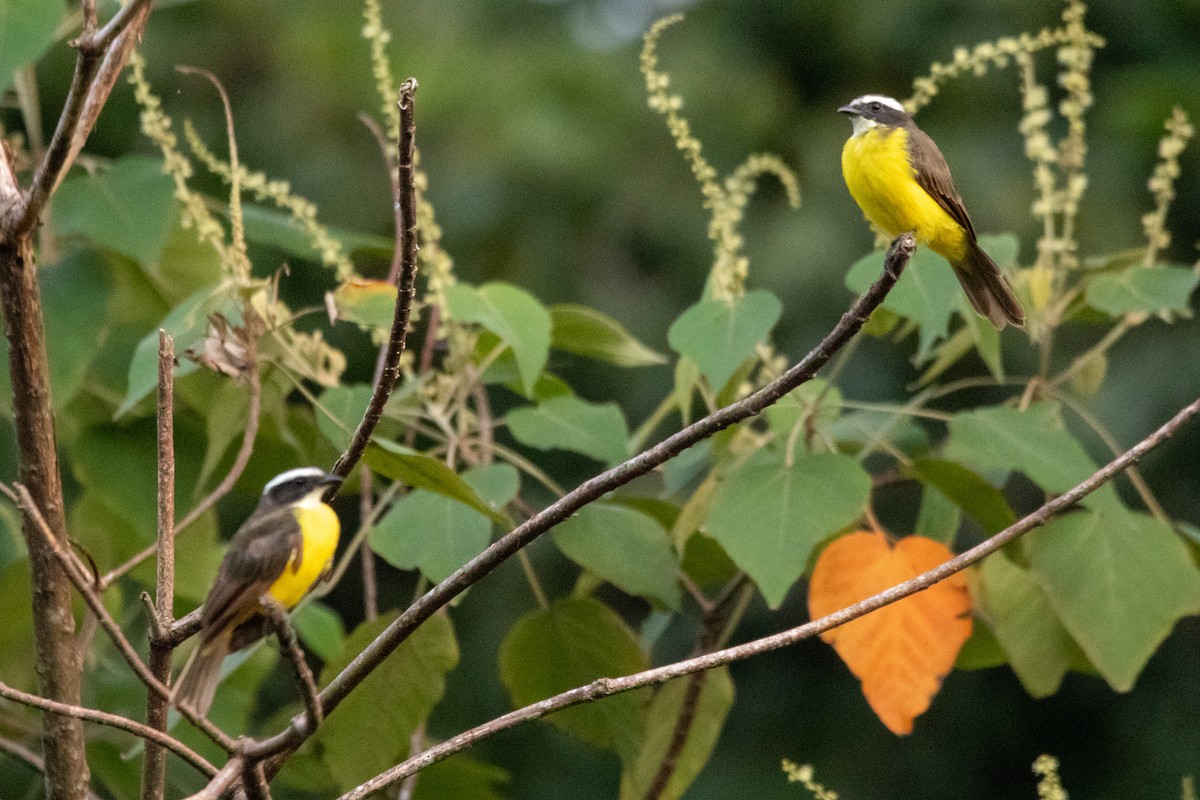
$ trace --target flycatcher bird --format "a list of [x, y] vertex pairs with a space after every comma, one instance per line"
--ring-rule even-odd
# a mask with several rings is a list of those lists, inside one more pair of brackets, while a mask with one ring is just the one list
[[999, 329], [1010, 323], [1022, 327], [1025, 314], [1000, 268], [978, 245], [974, 228], [953, 181], [945, 159], [933, 140], [918, 128], [898, 100], [880, 95], [864, 95], [837, 110], [852, 117], [853, 132], [843, 148], [842, 169], [846, 186], [870, 223], [891, 238], [912, 230], [917, 240], [948, 260], [974, 309]]
[[310, 466], [283, 472], [267, 483], [255, 510], [235, 534], [203, 606], [201, 617], [200, 643], [185, 666], [174, 691], [174, 699], [204, 716], [211, 706], [224, 658], [230, 653], [247, 647], [268, 633], [268, 620], [261, 605], [266, 595], [288, 610], [295, 606], [330, 567], [341, 529], [336, 512], [321, 499], [328, 487], [340, 484], [341, 478]]

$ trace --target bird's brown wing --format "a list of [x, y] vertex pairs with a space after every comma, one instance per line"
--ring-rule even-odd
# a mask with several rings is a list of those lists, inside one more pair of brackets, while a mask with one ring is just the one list
[[204, 605], [202, 616], [203, 639], [208, 640], [231, 624], [237, 623], [244, 614], [257, 606], [261, 596], [284, 571], [290, 559], [302, 549], [302, 536], [298, 522], [289, 508], [283, 508], [260, 515], [253, 515], [235, 534]]
[[906, 126], [910, 159], [915, 172], [915, 178], [919, 185], [957, 222], [967, 231], [971, 240], [975, 240], [975, 231], [959, 194], [954, 185], [949, 168], [941, 151], [930, 137], [914, 126]]

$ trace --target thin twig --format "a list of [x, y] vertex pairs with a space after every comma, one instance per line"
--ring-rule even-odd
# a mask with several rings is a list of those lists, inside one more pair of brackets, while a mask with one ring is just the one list
[[242, 775], [242, 785], [248, 800], [271, 800], [271, 796], [268, 783], [265, 776], [262, 763], [257, 761], [246, 761], [243, 766]]
[[[51, 532], [28, 490], [23, 484], [17, 483], [13, 488], [21, 508], [40, 530], [62, 568], [81, 595], [125, 661], [151, 692], [170, 699], [171, 691], [150, 672], [105, 606], [97, 590], [80, 568], [75, 558]], [[206, 719], [195, 714], [185, 706], [178, 707], [186, 719], [207, 735], [217, 744], [228, 752], [232, 752], [235, 745], [234, 740]]]
[[[422, 720], [417, 726], [410, 737], [410, 747], [409, 754], [410, 758], [422, 752], [425, 740], [426, 720]], [[406, 777], [398, 790], [396, 800], [412, 800], [415, 791], [418, 775], [415, 773]]]
[[84, 11], [85, 27], [76, 43], [78, 53], [75, 70], [59, 120], [43, 158], [36, 168], [28, 190], [16, 213], [11, 230], [15, 232], [32, 232], [51, 195], [78, 155], [146, 23], [153, 0], [133, 0], [115, 14], [101, 30], [95, 31], [95, 16]]
[[[915, 250], [915, 238], [909, 233], [896, 238], [886, 256], [883, 273], [865, 294], [858, 299], [817, 346], [779, 378], [737, 402], [712, 413], [625, 462], [589, 480], [493, 543], [484, 551], [417, 600], [359, 654], [321, 693], [322, 709], [326, 716], [423, 622], [518, 551], [586, 505], [672, 459], [682, 451], [728, 427], [757, 414], [812, 377], [857, 332], [895, 284]], [[273, 756], [297, 745], [311, 734], [300, 716], [280, 733], [253, 746], [246, 753], [258, 758]]]
[[[643, 796], [643, 800], [659, 800], [667, 788], [678, 766], [678, 759], [686, 744], [694, 723], [700, 698], [710, 671], [702, 670], [689, 675], [671, 737], [655, 774]], [[723, 632], [728, 629], [726, 622], [729, 617], [729, 606], [736, 592], [725, 590], [717, 602], [708, 604], [695, 649], [696, 654], [704, 654], [715, 648]], [[746, 578], [744, 574], [730, 584], [732, 589], [741, 586]]]
[[136, 721], [103, 711], [61, 703], [18, 690], [0, 682], [0, 697], [62, 716], [96, 723], [122, 730], [165, 747], [208, 777], [217, 776], [217, 768], [200, 755], [173, 737]]
[[401, 85], [398, 104], [401, 118], [399, 153], [397, 172], [400, 191], [397, 203], [403, 222], [397, 226], [397, 241], [402, 257], [397, 284], [397, 297], [393, 323], [389, 336], [384, 363], [367, 408], [347, 448], [330, 471], [345, 478], [360, 459], [368, 444], [399, 375], [400, 359], [405, 347], [411, 305], [415, 292], [415, 280], [417, 265], [417, 235], [413, 160], [415, 131], [414, 114], [414, 100], [418, 82], [411, 78]]
[[[366, 621], [374, 621], [378, 616], [378, 591], [374, 555], [369, 540], [363, 540], [360, 549], [360, 556], [363, 590], [364, 617]], [[371, 470], [365, 465], [360, 465], [359, 471], [360, 481], [360, 520], [365, 521], [372, 515], [373, 503], [373, 483]]]
[[279, 641], [281, 650], [291, 666], [293, 676], [300, 691], [305, 709], [306, 720], [311, 728], [315, 730], [322, 720], [322, 716], [316, 681], [305, 659], [304, 651], [299, 646], [295, 632], [283, 607], [269, 595], [263, 595], [261, 603]]
[[[174, 340], [165, 330], [159, 329], [158, 387], [157, 404], [158, 512], [156, 590], [150, 637], [149, 670], [156, 679], [166, 686], [170, 680], [173, 647], [162, 641], [161, 632], [169, 628], [173, 622], [174, 572], [174, 496], [175, 462], [173, 442], [173, 400]], [[141, 800], [162, 800], [165, 792], [165, 750], [151, 743], [147, 743], [143, 754]], [[167, 731], [169, 699], [150, 691], [147, 697], [146, 724], [163, 732]]]
[[220, 800], [228, 788], [241, 777], [245, 761], [242, 756], [235, 756], [227, 761], [220, 771], [215, 774], [207, 785], [198, 792], [186, 798], [186, 800]]
[[[246, 468], [252, 453], [260, 422], [261, 412], [261, 378], [257, 358], [246, 374], [249, 394], [246, 426], [239, 450], [228, 473], [218, 486], [203, 499], [181, 520], [175, 525], [174, 536], [178, 535], [194, 523], [217, 502], [232, 490]], [[156, 542], [101, 577], [100, 589], [105, 590], [122, 577], [156, 554], [158, 546]]]
[[1072, 506], [1158, 446], [1200, 411], [1200, 398], [1180, 411], [1161, 427], [1072, 489], [1048, 502], [1016, 523], [961, 554], [922, 574], [836, 612], [792, 629], [729, 648], [620, 678], [603, 678], [509, 713], [449, 739], [369, 780], [337, 800], [363, 800], [375, 792], [395, 784], [412, 774], [499, 732], [558, 710], [710, 669], [779, 649], [830, 630], [925, 589], [976, 563], [1028, 532], [1044, 524], [1056, 514]]

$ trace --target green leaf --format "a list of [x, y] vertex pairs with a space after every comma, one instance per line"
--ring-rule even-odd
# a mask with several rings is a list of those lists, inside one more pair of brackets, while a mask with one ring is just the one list
[[15, 71], [30, 62], [36, 61], [56, 40], [57, 29], [66, 12], [66, 8], [60, 4], [43, 0], [0, 0], [0, 89], [6, 89], [11, 85]]
[[[946, 458], [986, 469], [1015, 470], [1022, 472], [1047, 492], [1060, 493], [1069, 490], [1092, 474], [1097, 467], [1079, 443], [1064, 427], [1054, 406], [1039, 402], [1022, 411], [1012, 407], [991, 407], [956, 415], [949, 423], [950, 435], [945, 451]], [[1121, 508], [1121, 503], [1111, 485], [1106, 484], [1081, 502], [1092, 507]]]
[[31, 656], [35, 648], [31, 604], [32, 591], [29, 565], [25, 559], [19, 559], [0, 572], [0, 601], [5, 609], [4, 625], [0, 626], [0, 669], [5, 683], [21, 690], [37, 691], [38, 683], [34, 660]]
[[[509, 691], [514, 707], [522, 707], [601, 678], [623, 676], [647, 669], [648, 659], [639, 646], [637, 638], [616, 613], [600, 602], [588, 597], [570, 597], [555, 601], [547, 608], [535, 609], [518, 620], [502, 643], [499, 656], [500, 678]], [[616, 751], [625, 765], [632, 764], [640, 749], [645, 695], [643, 690], [621, 694], [554, 713], [547, 721], [594, 746]]]
[[[140, 542], [123, 542], [123, 546], [140, 548], [154, 539], [157, 527], [157, 461], [155, 420], [142, 417], [128, 424], [102, 424], [85, 429], [72, 444], [69, 459], [64, 459], [81, 485], [96, 493], [105, 506], [132, 525], [140, 537]], [[188, 497], [197, 476], [203, 437], [198, 429], [185, 418], [176, 419], [176, 493], [181, 500]]]
[[222, 379], [211, 395], [211, 401], [206, 408], [206, 448], [198, 480], [201, 485], [206, 484], [217, 468], [234, 441], [244, 437], [249, 401], [248, 387], [244, 382], [231, 379]]
[[526, 291], [508, 283], [490, 283], [477, 288], [460, 283], [448, 289], [447, 296], [452, 318], [457, 321], [478, 324], [496, 335], [512, 349], [525, 393], [530, 394], [547, 361], [551, 338], [552, 323], [550, 314], [540, 302]]
[[[207, 330], [209, 314], [220, 311], [237, 324], [240, 320], [227, 294], [213, 289], [204, 289], [195, 293], [170, 311], [156, 328], [145, 335], [136, 348], [129, 365], [126, 395], [113, 417], [119, 419], [156, 388], [158, 380], [158, 363], [159, 329], [165, 329], [175, 339], [175, 352], [180, 356], [204, 336]], [[193, 361], [180, 357], [175, 372], [176, 380], [199, 368]]]
[[[313, 245], [311, 239], [301, 223], [297, 221], [287, 212], [274, 208], [253, 204], [242, 204], [247, 239], [252, 242], [272, 246], [290, 255], [309, 261], [320, 262], [321, 254]], [[336, 228], [327, 228], [330, 235], [341, 243], [346, 252], [353, 253], [362, 250], [389, 257], [394, 249], [394, 240], [388, 237]]]
[[170, 302], [178, 301], [201, 289], [213, 289], [219, 284], [223, 276], [222, 256], [210, 242], [199, 238], [194, 227], [184, 227], [180, 210], [176, 207], [167, 237], [156, 263], [138, 265], [143, 273], [148, 276], [163, 295]]
[[788, 467], [780, 454], [768, 449], [759, 450], [728, 475], [718, 488], [708, 519], [707, 532], [719, 542], [735, 563], [755, 581], [771, 608], [778, 608], [787, 592], [804, 571], [812, 551], [818, 543], [857, 520], [869, 498], [871, 479], [854, 459], [840, 454], [796, 454], [793, 465]]
[[387, 440], [376, 439], [371, 442], [364, 453], [363, 460], [374, 471], [392, 480], [402, 481], [414, 488], [425, 489], [448, 497], [473, 508], [505, 528], [511, 527], [512, 523], [508, 517], [490, 507], [464, 479], [439, 460]]
[[4, 571], [10, 565], [26, 557], [26, 551], [23, 537], [21, 532], [22, 526], [22, 517], [10, 503], [0, 504], [0, 572]]
[[[990, 373], [999, 383], [1005, 379], [1000, 347], [1000, 332], [991, 322], [977, 313], [964, 313], [965, 327], [968, 331], [976, 349]], [[964, 295], [963, 303], [967, 302]]]
[[[444, 695], [446, 674], [458, 664], [459, 651], [449, 616], [440, 613], [426, 620], [357, 687], [322, 724], [312, 741], [312, 752], [318, 754], [341, 791], [346, 791], [398, 762], [407, 754], [412, 733]], [[321, 682], [324, 686], [388, 626], [394, 617], [390, 615], [361, 625], [347, 638], [339, 657], [327, 663], [321, 674]]]
[[1008, 527], [1016, 521], [1016, 516], [1002, 492], [987, 482], [977, 473], [955, 462], [935, 459], [918, 459], [912, 462], [911, 471], [927, 485], [938, 490], [976, 521], [988, 536]]
[[1182, 616], [1200, 612], [1200, 575], [1184, 542], [1165, 524], [1145, 515], [1109, 508], [1100, 511], [1072, 513], [1059, 518], [1030, 533], [1024, 540], [1033, 573], [1068, 631], [1107, 682], [1117, 691], [1128, 691], [1149, 658]]
[[681, 561], [681, 568], [698, 587], [707, 588], [727, 584], [739, 570], [715, 539], [702, 533], [696, 532], [687, 539]]
[[1117, 273], [1106, 273], [1097, 276], [1087, 284], [1085, 296], [1090, 306], [1113, 316], [1136, 312], [1152, 313], [1171, 312], [1190, 317], [1189, 299], [1199, 280], [1200, 276], [1187, 267], [1161, 265], [1148, 268], [1139, 266], [1127, 268]]
[[1070, 665], [1070, 655], [1073, 643], [1032, 572], [1017, 566], [1003, 553], [995, 553], [984, 560], [979, 567], [972, 594], [980, 614], [994, 633], [1014, 672], [1028, 693], [1037, 698], [1052, 696], [1057, 691]]
[[349, 445], [354, 432], [362, 420], [372, 395], [372, 387], [366, 383], [328, 387], [320, 396], [321, 409], [317, 409], [316, 420], [318, 429], [337, 450], [344, 451]]
[[646, 346], [613, 318], [599, 311], [583, 305], [560, 304], [548, 307], [552, 322], [552, 346], [557, 349], [624, 367], [648, 366], [667, 363], [666, 357]]
[[[55, 410], [61, 410], [75, 396], [108, 334], [107, 320], [112, 292], [107, 257], [93, 250], [71, 252], [56, 264], [39, 270], [46, 330], [52, 394]], [[7, 341], [2, 349], [7, 361]]]
[[[934, 343], [947, 334], [951, 317], [957, 307], [957, 296], [962, 291], [952, 270], [943, 258], [927, 248], [920, 247], [916, 251], [897, 283], [882, 303], [883, 308], [919, 323], [919, 346], [914, 362], [922, 365], [931, 355]], [[856, 262], [847, 274], [845, 281], [848, 288], [856, 292], [865, 292], [883, 271], [884, 251], [875, 251]]]
[[80, 235], [133, 259], [143, 265], [156, 263], [166, 243], [175, 215], [173, 182], [163, 171], [161, 160], [139, 156], [127, 156], [113, 163], [109, 169], [94, 174], [76, 173], [64, 181], [55, 195], [52, 210], [56, 231], [61, 235]]
[[636, 762], [621, 777], [620, 800], [640, 800], [646, 796], [671, 746], [689, 684], [696, 680], [701, 681], [690, 726], [685, 740], [674, 761], [674, 771], [662, 792], [655, 796], [663, 800], [676, 800], [681, 797], [708, 762], [734, 700], [734, 686], [727, 666], [667, 682], [657, 693], [649, 708], [645, 737]]
[[962, 514], [960, 508], [944, 494], [931, 486], [925, 486], [922, 492], [921, 501], [916, 522], [914, 523], [913, 534], [938, 541], [951, 547], [961, 523]]
[[722, 388], [741, 363], [753, 353], [755, 346], [767, 337], [782, 313], [782, 305], [778, 298], [766, 290], [754, 290], [730, 302], [719, 300], [702, 300], [683, 312], [671, 326], [668, 332], [668, 341], [673, 350], [695, 362], [714, 390]]
[[[899, 281], [882, 304], [884, 308], [917, 322], [920, 326], [918, 352], [915, 358], [917, 364], [923, 364], [932, 355], [934, 343], [948, 333], [950, 319], [955, 310], [963, 308], [959, 301], [962, 290], [946, 260], [927, 248], [921, 246], [914, 254]], [[857, 293], [866, 291], [883, 270], [884, 251], [877, 251], [854, 263], [846, 277], [846, 286]], [[1019, 246], [1017, 236], [1010, 234], [979, 236], [979, 244], [1003, 270], [1015, 266]], [[989, 355], [986, 342], [980, 352], [987, 361]], [[964, 312], [969, 318], [974, 312]]]
[[[433, 583], [440, 582], [484, 549], [490, 540], [492, 520], [475, 509], [447, 496], [418, 488], [398, 501], [376, 523], [370, 534], [371, 548], [389, 563], [401, 569], [418, 569]], [[495, 505], [501, 507], [516, 495], [516, 470], [508, 465], [489, 465], [466, 471], [462, 477], [472, 490], [497, 501]]]
[[318, 601], [311, 601], [303, 604], [293, 615], [291, 620], [303, 644], [324, 661], [329, 661], [340, 653], [344, 645], [345, 633], [341, 619], [330, 607]]
[[459, 753], [454, 758], [441, 761], [422, 769], [412, 796], [413, 800], [448, 800], [455, 798], [474, 800], [505, 800], [509, 796], [502, 788], [509, 780], [509, 773], [502, 768], [469, 757]]
[[339, 319], [345, 319], [354, 323], [365, 329], [374, 329], [390, 330], [394, 320], [396, 300], [398, 292], [396, 287], [386, 281], [352, 278], [339, 286], [330, 294]]
[[524, 407], [512, 410], [507, 417], [507, 425], [514, 438], [526, 445], [544, 450], [561, 449], [581, 453], [610, 465], [620, 463], [628, 458], [628, 428], [620, 408], [614, 403], [595, 404], [572, 396], [557, 396], [532, 408]]
[[587, 506], [554, 528], [553, 535], [556, 544], [567, 557], [629, 594], [648, 597], [673, 610], [679, 610], [681, 599], [678, 578], [679, 563], [671, 547], [668, 531], [656, 521], [645, 514], [622, 505], [598, 502]]
[[[843, 397], [840, 389], [821, 378], [814, 378], [790, 392], [766, 410], [768, 423], [773, 431], [785, 437], [790, 435], [798, 422], [803, 419], [806, 426], [810, 424], [812, 433], [828, 432], [840, 417]], [[809, 430], [805, 429], [804, 433], [806, 442]]]

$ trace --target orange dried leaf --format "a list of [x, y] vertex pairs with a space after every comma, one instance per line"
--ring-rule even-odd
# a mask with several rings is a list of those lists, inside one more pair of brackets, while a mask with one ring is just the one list
[[[859, 680], [868, 703], [883, 723], [898, 736], [912, 732], [913, 720], [926, 711], [972, 630], [971, 605], [965, 574], [958, 573], [925, 590], [822, 634]], [[835, 612], [924, 572], [952, 558], [952, 552], [939, 542], [913, 535], [892, 543], [883, 534], [861, 531], [838, 538], [823, 551], [814, 568], [809, 589], [809, 612], [813, 619]]]

